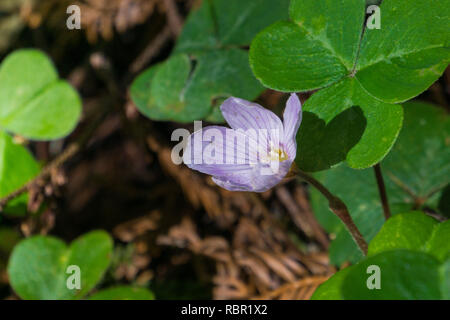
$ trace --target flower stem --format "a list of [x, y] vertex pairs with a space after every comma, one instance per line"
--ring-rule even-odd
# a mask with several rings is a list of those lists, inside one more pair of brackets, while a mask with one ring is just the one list
[[349, 213], [348, 209], [344, 202], [338, 197], [334, 195], [322, 184], [312, 176], [298, 169], [298, 175], [304, 180], [313, 186], [321, 193], [326, 197], [329, 203], [329, 207], [332, 211], [344, 224], [350, 233], [352, 237], [364, 255], [367, 255], [368, 245], [361, 233], [358, 229]]
[[374, 167], [374, 170], [378, 188], [379, 193], [383, 209], [384, 216], [387, 221], [391, 216], [391, 213], [388, 201], [385, 185], [382, 173], [380, 164], [376, 164]]

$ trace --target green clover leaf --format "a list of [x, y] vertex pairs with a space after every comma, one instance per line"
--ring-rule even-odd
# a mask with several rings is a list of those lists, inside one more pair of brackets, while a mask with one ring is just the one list
[[[450, 60], [449, 38], [450, 16], [450, 7], [444, 4], [444, 0], [431, 1], [384, 0], [381, 5], [381, 29], [370, 29], [365, 27], [366, 0], [349, 1], [321, 0], [314, 1], [292, 0], [290, 7], [290, 21], [277, 22], [258, 34], [252, 43], [250, 51], [250, 63], [255, 76], [267, 87], [284, 92], [299, 92], [321, 89], [306, 102], [304, 109], [307, 114], [302, 125], [303, 134], [299, 134], [299, 167], [307, 171], [317, 171], [327, 169], [343, 161], [353, 168], [361, 169], [369, 167], [384, 159], [394, 143], [402, 126], [402, 107], [394, 104], [408, 100], [421, 93], [440, 77]], [[314, 137], [307, 132], [314, 132]], [[302, 152], [309, 153], [302, 156]], [[311, 144], [314, 148], [309, 150]]]
[[[436, 220], [420, 212], [410, 212], [393, 216], [385, 223], [380, 231], [370, 243], [368, 256], [356, 265], [342, 269], [334, 275], [317, 289], [312, 298], [317, 300], [330, 299], [448, 299], [450, 294], [448, 284], [450, 280], [450, 221], [440, 223]], [[376, 290], [368, 288], [367, 283], [370, 274], [367, 270], [369, 266], [377, 266], [380, 273], [380, 288]]]
[[[20, 145], [15, 144], [11, 136], [0, 130], [0, 197], [3, 197], [24, 185], [38, 174], [40, 169], [38, 164], [26, 148]], [[4, 213], [9, 214], [25, 214], [27, 210], [27, 195], [23, 195], [12, 200], [3, 210]]]
[[81, 102], [77, 92], [66, 82], [59, 79], [56, 69], [46, 55], [40, 51], [31, 49], [22, 49], [14, 52], [5, 58], [0, 67], [0, 128], [12, 133], [36, 140], [50, 140], [64, 137], [73, 130], [79, 119], [81, 111]]
[[450, 256], [450, 220], [440, 223], [435, 219], [420, 212], [410, 212], [412, 213], [399, 214], [392, 217], [385, 223], [380, 231], [370, 243], [369, 247], [368, 256], [372, 256], [381, 252], [397, 249], [407, 249], [421, 251], [433, 255], [437, 260], [444, 261]]
[[[88, 293], [102, 278], [110, 263], [113, 247], [112, 238], [105, 231], [93, 231], [75, 240], [68, 247], [62, 240], [49, 236], [34, 236], [20, 242], [13, 250], [8, 265], [8, 273], [11, 285], [16, 293], [23, 299], [40, 300], [79, 299]], [[76, 265], [80, 268], [81, 290], [67, 288], [67, 278], [71, 275], [66, 273], [70, 265]]]
[[248, 61], [248, 53], [243, 47], [249, 46], [252, 39], [260, 30], [277, 20], [285, 18], [288, 6], [288, 0], [277, 1], [265, 0], [242, 1], [238, 0], [209, 0], [203, 2], [202, 6], [190, 14], [175, 47], [173, 55], [167, 60], [148, 69], [136, 78], [130, 89], [131, 96], [137, 107], [142, 113], [153, 120], [187, 122], [204, 119], [214, 122], [222, 122], [223, 118], [217, 110], [221, 101], [231, 96], [237, 96], [248, 100], [252, 100], [258, 97], [264, 89], [252, 74]]
[[[448, 195], [446, 191], [450, 182], [450, 151], [448, 147], [450, 128], [450, 121], [445, 111], [429, 104], [418, 102], [407, 102], [405, 106], [405, 117], [404, 126], [394, 147], [381, 164], [386, 185], [389, 203], [393, 213], [400, 213], [419, 208], [430, 208], [444, 215], [449, 215], [442, 203], [448, 201]], [[346, 203], [356, 224], [367, 240], [371, 240], [380, 229], [384, 221], [381, 205], [374, 174], [372, 169], [354, 170], [343, 165], [339, 166], [330, 170], [316, 174], [318, 179]], [[330, 247], [330, 258], [332, 263], [339, 265], [345, 261], [357, 262], [363, 257], [341, 222], [330, 211], [322, 196], [315, 190], [311, 190], [311, 198], [313, 209], [319, 221], [334, 239]]]

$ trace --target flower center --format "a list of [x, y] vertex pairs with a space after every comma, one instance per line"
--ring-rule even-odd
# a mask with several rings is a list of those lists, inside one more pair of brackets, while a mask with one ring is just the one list
[[281, 148], [271, 148], [271, 149], [268, 155], [268, 160], [273, 161], [277, 161], [282, 162], [286, 160], [288, 160], [288, 156], [286, 152]]

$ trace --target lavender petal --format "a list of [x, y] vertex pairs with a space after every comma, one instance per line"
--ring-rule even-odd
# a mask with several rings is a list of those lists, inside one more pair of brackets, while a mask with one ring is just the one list
[[286, 107], [283, 115], [284, 129], [284, 141], [287, 152], [290, 158], [295, 158], [296, 154], [296, 146], [297, 148], [296, 140], [296, 136], [302, 120], [302, 108], [301, 103], [298, 97], [295, 93], [292, 93], [286, 104]]
[[250, 153], [256, 153], [255, 144], [251, 139], [243, 134], [232, 129], [220, 126], [209, 126], [190, 135], [187, 141], [183, 156], [183, 162], [190, 168], [209, 175], [218, 176], [227, 175], [232, 173], [241, 174], [246, 171], [253, 169], [250, 165]]
[[221, 111], [228, 124], [234, 129], [241, 129], [247, 132], [250, 137], [258, 141], [259, 147], [263, 149], [267, 149], [267, 143], [273, 142], [274, 143], [281, 141], [284, 135], [284, 130], [283, 125], [279, 117], [269, 110], [264, 108], [257, 104], [239, 98], [231, 97], [224, 102], [221, 107]]

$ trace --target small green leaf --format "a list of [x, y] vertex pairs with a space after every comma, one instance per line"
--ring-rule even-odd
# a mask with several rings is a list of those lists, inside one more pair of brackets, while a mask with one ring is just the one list
[[[427, 254], [420, 252], [401, 249], [383, 252], [367, 258], [355, 265], [339, 271], [315, 290], [311, 300], [386, 300], [409, 299], [411, 300], [448, 299], [450, 292], [450, 259], [441, 264], [438, 260]], [[368, 288], [378, 279], [380, 288]]]
[[173, 54], [168, 60], [145, 71], [133, 83], [131, 89], [131, 96], [140, 111], [145, 115], [153, 120], [187, 122], [204, 119], [215, 122], [223, 122], [223, 118], [217, 108], [218, 102], [231, 96], [237, 96], [244, 99], [255, 100], [265, 88], [254, 78], [248, 63], [248, 52], [241, 47], [250, 45], [251, 39], [261, 30], [269, 24], [281, 19], [287, 18], [288, 0], [273, 1], [269, 0], [255, 0], [251, 1], [231, 0], [209, 0], [202, 3], [201, 7], [190, 14], [178, 40]]
[[438, 0], [434, 1], [424, 0], [387, 0], [382, 2], [380, 7], [381, 15], [381, 29], [366, 29], [361, 45], [360, 56], [356, 70], [356, 76], [366, 90], [372, 95], [381, 100], [392, 103], [402, 102], [411, 99], [425, 90], [442, 75], [450, 60], [450, 36], [448, 31], [450, 27], [450, 7], [447, 0]]
[[[415, 194], [415, 200], [428, 199], [437, 194], [450, 183], [450, 150], [449, 146], [450, 136], [450, 122], [448, 114], [445, 110], [431, 104], [418, 101], [404, 103], [405, 118], [404, 121], [404, 126], [397, 142], [392, 151], [386, 158], [383, 164], [385, 168], [385, 174], [399, 186], [407, 186], [410, 193]], [[437, 206], [437, 203], [432, 206]]]
[[319, 41], [314, 41], [308, 37], [308, 33], [295, 23], [287, 21], [281, 21], [269, 27], [259, 34], [252, 43], [250, 54], [250, 64], [256, 77], [265, 86], [274, 90], [286, 92], [307, 91], [323, 87], [336, 82], [344, 77], [347, 73], [345, 68], [337, 57]]
[[[396, 144], [381, 165], [386, 185], [389, 203], [393, 213], [403, 213], [417, 208], [417, 203], [421, 203], [423, 207], [427, 207], [439, 211], [439, 197], [443, 190], [450, 182], [450, 152], [447, 144], [450, 138], [449, 121], [445, 111], [428, 104], [417, 102], [405, 103], [404, 109], [405, 115], [404, 127], [400, 134]], [[318, 173], [317, 178], [334, 194], [340, 197], [347, 205], [352, 216], [365, 238], [369, 241], [376, 235], [383, 225], [384, 219], [374, 174], [373, 169], [359, 170], [352, 170], [343, 164], [325, 172]], [[344, 226], [329, 209], [327, 201], [316, 190], [312, 189], [311, 194], [312, 205], [316, 216], [319, 221], [334, 239], [330, 247], [330, 258], [332, 263], [339, 265], [345, 261], [356, 262], [363, 258]]]
[[[6, 196], [22, 186], [36, 176], [39, 172], [39, 166], [27, 149], [20, 145], [15, 144], [11, 136], [0, 130], [0, 198]], [[27, 195], [23, 195], [14, 199], [4, 208], [3, 212], [7, 214], [25, 214], [27, 206]]]
[[434, 256], [441, 261], [450, 257], [450, 219], [444, 222], [437, 225], [434, 229], [432, 234], [425, 247], [425, 251]]
[[212, 113], [215, 100], [223, 97], [236, 96], [251, 100], [257, 97], [263, 88], [253, 77], [248, 62], [248, 56], [245, 51], [238, 49], [224, 49], [211, 51], [198, 54], [191, 60], [186, 54], [176, 54], [163, 63], [149, 69], [136, 79], [131, 88], [131, 95], [138, 108], [142, 113], [155, 120], [169, 120], [183, 122], [190, 122], [208, 117]]
[[79, 119], [81, 110], [81, 102], [77, 93], [67, 82], [59, 80], [54, 66], [45, 54], [37, 50], [23, 49], [10, 54], [0, 65], [0, 127], [13, 133], [35, 140], [49, 140], [63, 137], [72, 131]]
[[150, 89], [150, 95], [154, 100], [154, 105], [162, 107], [161, 112], [167, 112], [166, 119], [178, 119], [184, 117], [184, 115], [189, 116], [193, 112], [196, 119], [203, 117], [209, 113], [209, 101], [206, 101], [206, 107], [205, 104], [191, 108], [185, 98], [185, 87], [190, 84], [188, 82], [191, 71], [191, 63], [189, 57], [186, 55], [174, 55], [159, 67], [154, 76], [152, 85]]
[[[341, 288], [344, 299], [359, 300], [406, 300], [431, 300], [443, 298], [443, 293], [440, 285], [447, 280], [441, 276], [440, 271], [441, 265], [438, 260], [429, 255], [424, 253], [406, 250], [395, 250], [385, 252], [369, 257], [351, 268], [349, 273], [346, 275]], [[380, 289], [369, 289], [367, 282], [370, 282], [371, 273], [367, 271], [369, 266], [375, 266], [379, 267], [380, 275]]]
[[434, 229], [439, 224], [436, 220], [420, 212], [409, 212], [411, 213], [398, 214], [389, 219], [383, 226], [380, 231], [370, 243], [368, 254], [370, 256], [386, 251], [396, 249], [407, 249], [420, 251], [422, 247], [425, 247]]
[[341, 290], [342, 284], [345, 278], [350, 271], [352, 267], [347, 267], [337, 272], [325, 282], [320, 285], [316, 290], [312, 296], [310, 300], [342, 300], [343, 298]]
[[207, 49], [213, 50], [213, 49], [218, 47], [219, 41], [217, 38], [217, 34], [216, 11], [215, 13], [213, 2], [208, 0], [203, 2], [201, 6], [197, 9], [192, 10], [187, 18], [181, 34], [178, 39], [175, 48], [174, 53], [190, 53], [201, 52]]
[[255, 0], [242, 2], [242, 0], [209, 0], [203, 2], [202, 6], [190, 14], [179, 38], [175, 50], [176, 53], [192, 53], [201, 52], [207, 50], [233, 46], [236, 47], [248, 46], [256, 34], [264, 28], [277, 20], [287, 19], [288, 13], [289, 0]]
[[300, 168], [306, 171], [316, 171], [328, 169], [343, 161], [353, 168], [360, 169], [370, 167], [382, 160], [390, 150], [397, 138], [403, 123], [403, 111], [401, 106], [381, 102], [369, 96], [354, 78], [348, 78], [332, 86], [319, 91], [306, 101], [304, 105], [304, 116], [297, 139], [298, 143], [298, 151], [296, 161]]
[[450, 221], [440, 223], [436, 220], [420, 212], [412, 212], [410, 213], [398, 214], [391, 218], [385, 223], [380, 231], [370, 243], [368, 253], [369, 256], [377, 254], [385, 251], [397, 249], [407, 249], [421, 251], [434, 255], [439, 260], [444, 260], [450, 253]]
[[284, 21], [276, 23], [264, 30], [253, 40], [250, 51], [250, 63], [257, 78], [266, 86], [275, 90], [289, 92], [308, 91], [326, 86], [338, 81], [351, 73], [358, 50], [358, 46], [364, 20], [365, 0], [350, 1], [320, 0], [312, 1], [292, 0], [290, 7], [291, 22]]
[[120, 286], [118, 287], [110, 288], [102, 290], [96, 293], [89, 297], [89, 300], [154, 300], [154, 294], [150, 291], [148, 289], [128, 286]]
[[[100, 231], [93, 231], [73, 241], [69, 247], [62, 241], [56, 238], [48, 236], [35, 236], [21, 241], [12, 252], [8, 266], [8, 272], [12, 288], [22, 299], [41, 300], [80, 299], [90, 291], [101, 279], [110, 262], [113, 248], [112, 240], [106, 232]], [[73, 264], [80, 268], [81, 289], [68, 289], [67, 284], [67, 278], [72, 275], [67, 273], [67, 268]]]
[[161, 64], [157, 64], [142, 73], [135, 79], [130, 88], [130, 94], [133, 101], [141, 113], [150, 118], [156, 120], [161, 119], [165, 119], [163, 112], [160, 112], [160, 108], [154, 107], [154, 102], [149, 92], [150, 92], [153, 79]]

